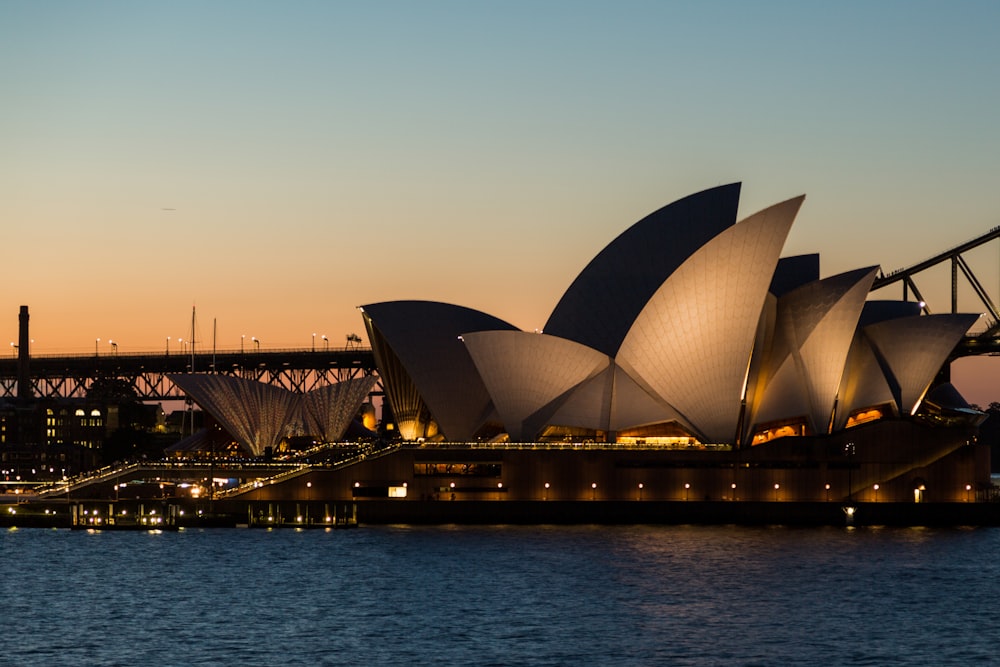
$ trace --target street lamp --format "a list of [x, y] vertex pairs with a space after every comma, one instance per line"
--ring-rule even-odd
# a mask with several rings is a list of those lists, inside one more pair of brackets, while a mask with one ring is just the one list
[[879, 483], [878, 485], [877, 483], [873, 485], [874, 495], [874, 499], [877, 504], [878, 501], [878, 497]]
[[853, 457], [855, 453], [855, 444], [852, 442], [848, 442], [845, 446], [845, 454], [848, 459], [848, 497], [849, 503], [852, 499], [852, 479]]
[[546, 482], [545, 484], [544, 482], [544, 486], [545, 492], [544, 490], [543, 500], [547, 500], [548, 496], [548, 492], [550, 488], [550, 483]]
[[166, 355], [169, 356], [169, 345], [171, 337], [167, 336], [166, 339]]
[[318, 334], [314, 333], [312, 335], [312, 352], [315, 352], [316, 335]]
[[324, 348], [327, 352], [329, 348], [329, 341], [328, 337], [324, 334], [325, 335], [320, 336], [324, 343]]
[[970, 496], [971, 488], [972, 488], [971, 484], [966, 484], [965, 488], [966, 492], [966, 502], [970, 502]]
[[257, 337], [252, 337], [252, 342], [253, 342], [255, 346], [255, 350], [259, 352], [260, 345], [260, 341]]
[[241, 335], [241, 345], [240, 349], [241, 351], [241, 355], [244, 351], [245, 335]]
[[644, 486], [643, 483], [639, 483], [638, 486], [638, 495], [640, 502], [642, 499], [642, 494]]
[[113, 349], [114, 356], [117, 356], [118, 343], [113, 340], [109, 340], [109, 342]]
[[96, 338], [95, 343], [95, 356], [99, 356], [99, 348], [100, 338]]
[[592, 490], [592, 500], [596, 500], [596, 493], [597, 483], [595, 482], [591, 484]]
[[825, 484], [826, 497], [826, 501], [829, 502], [829, 495], [831, 486], [828, 482], [827, 484]]
[[775, 482], [774, 487], [774, 492], [775, 490], [774, 499], [776, 503], [778, 500], [778, 492], [780, 488], [780, 484]]
[[685, 492], [685, 501], [689, 501], [689, 497], [690, 483], [686, 483], [684, 484]]

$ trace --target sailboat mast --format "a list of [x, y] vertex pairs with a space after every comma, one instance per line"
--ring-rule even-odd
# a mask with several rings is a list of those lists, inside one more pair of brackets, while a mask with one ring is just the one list
[[191, 345], [191, 372], [194, 373], [195, 347], [195, 334], [196, 316], [195, 307], [193, 304], [192, 308], [191, 329], [191, 335], [190, 339]]

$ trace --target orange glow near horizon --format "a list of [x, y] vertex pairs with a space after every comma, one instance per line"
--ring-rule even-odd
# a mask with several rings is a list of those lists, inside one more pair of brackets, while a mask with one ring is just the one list
[[[346, 346], [346, 335], [365, 331], [357, 306], [402, 298], [440, 301], [484, 311], [526, 331], [541, 330], [564, 292], [592, 257], [635, 222], [666, 204], [721, 183], [743, 182], [739, 219], [802, 192], [808, 196], [782, 254], [821, 253], [824, 277], [876, 263], [891, 272], [975, 237], [996, 225], [995, 177], [1000, 161], [994, 142], [997, 90], [984, 84], [996, 70], [995, 35], [1000, 7], [986, 2], [959, 12], [933, 7], [907, 9], [908, 31], [872, 29], [898, 24], [898, 6], [880, 3], [834, 11], [761, 7], [721, 21], [719, 8], [692, 2], [679, 22], [673, 3], [642, 3], [625, 12], [602, 2], [573, 7], [573, 30], [565, 30], [565, 11], [540, 11], [531, 3], [459, 3], [444, 12], [405, 2], [390, 12], [368, 3], [254, 3], [252, 8], [224, 0], [203, 6], [142, 3], [123, 12], [103, 3], [0, 3], [0, 40], [6, 57], [0, 121], [5, 141], [0, 160], [0, 217], [4, 222], [4, 296], [0, 306], [0, 350], [13, 355], [19, 305], [30, 306], [32, 354], [126, 354], [195, 349], [234, 350], [256, 338], [262, 350]], [[955, 372], [956, 387], [981, 406], [1000, 399], [1000, 375], [994, 362], [974, 360]], [[994, 245], [966, 256], [988, 292], [1000, 283]], [[921, 281], [921, 292], [936, 313], [950, 309], [946, 266], [943, 277]], [[967, 289], [960, 294], [959, 310], [982, 311]], [[910, 36], [934, 33], [937, 49]], [[885, 81], [906, 94], [886, 95]], [[758, 49], [761, 34], [774, 48]]]

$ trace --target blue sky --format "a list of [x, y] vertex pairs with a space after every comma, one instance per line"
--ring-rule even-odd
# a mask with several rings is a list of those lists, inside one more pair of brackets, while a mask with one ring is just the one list
[[[542, 325], [563, 291], [594, 254], [633, 222], [670, 201], [720, 183], [743, 181], [743, 215], [796, 195], [808, 195], [785, 253], [821, 252], [824, 275], [878, 263], [887, 271], [913, 263], [1000, 225], [997, 177], [1000, 173], [998, 4], [987, 2], [496, 2], [1, 2], [0, 7], [0, 215], [5, 233], [0, 333], [15, 341], [18, 305], [30, 305], [37, 352], [90, 351], [97, 340], [118, 339], [121, 352], [160, 349], [168, 336], [187, 338], [191, 304], [198, 304], [200, 339], [207, 344], [216, 320], [220, 347], [237, 347], [241, 335], [260, 337], [265, 347], [308, 345], [314, 332], [338, 342], [362, 327], [356, 305], [412, 297], [446, 301], [484, 310], [528, 330]], [[988, 289], [1000, 291], [996, 246], [969, 257]], [[946, 276], [922, 286], [938, 311], [948, 310]]]

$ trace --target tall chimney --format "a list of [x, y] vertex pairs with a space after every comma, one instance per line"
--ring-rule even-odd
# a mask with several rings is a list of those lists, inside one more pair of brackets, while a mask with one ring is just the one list
[[17, 398], [28, 400], [33, 398], [29, 365], [30, 352], [29, 319], [28, 306], [22, 304], [19, 315], [19, 334], [17, 380]]

